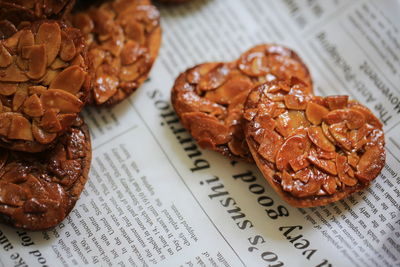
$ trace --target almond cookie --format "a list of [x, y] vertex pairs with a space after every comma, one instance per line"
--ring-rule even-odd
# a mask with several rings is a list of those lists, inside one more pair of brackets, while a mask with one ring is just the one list
[[23, 28], [7, 39], [0, 41], [0, 146], [14, 150], [37, 152], [44, 150], [60, 135], [67, 130], [83, 107], [89, 93], [90, 79], [86, 69], [83, 39], [78, 29], [67, 27], [59, 22], [46, 20], [33, 23], [30, 27]]
[[12, 4], [16, 7], [25, 9], [30, 10], [36, 19], [43, 18], [49, 18], [58, 19], [63, 17], [64, 15], [69, 13], [75, 3], [75, 0], [2, 0], [2, 2]]
[[237, 61], [226, 63], [207, 63], [196, 66], [182, 73], [177, 79], [172, 90], [171, 101], [183, 125], [197, 141], [201, 147], [214, 150], [234, 159], [240, 159], [251, 162], [252, 158], [245, 141], [243, 129], [243, 106], [249, 92], [255, 85], [278, 78], [283, 79], [288, 79], [292, 77], [303, 80], [302, 89], [307, 94], [312, 94], [312, 84], [308, 69], [296, 53], [289, 49], [278, 45], [265, 45], [257, 46], [243, 53]]
[[91, 159], [91, 143], [88, 129], [82, 119], [78, 117], [71, 128], [57, 140], [56, 144], [52, 149], [38, 153], [17, 152], [0, 148], [0, 220], [15, 227], [31, 230], [43, 230], [57, 225], [69, 214], [79, 197], [88, 178]]
[[366, 188], [379, 174], [385, 163], [384, 135], [381, 122], [374, 116], [370, 110], [355, 101], [349, 101], [347, 96], [312, 97], [289, 93], [282, 98], [273, 96], [278, 88], [282, 91], [286, 90], [276, 83], [267, 83], [253, 89], [250, 93], [245, 105], [245, 134], [250, 150], [257, 165], [266, 179], [277, 193], [290, 204], [297, 207], [308, 207], [325, 205], [344, 198], [352, 193]]
[[8, 38], [14, 34], [18, 31], [17, 29], [21, 22], [28, 21], [33, 21], [37, 18], [32, 11], [28, 9], [18, 5], [12, 3], [4, 2], [0, 0], [0, 39]]
[[91, 7], [84, 11], [73, 15], [71, 21], [74, 26], [82, 30], [85, 35], [87, 44], [89, 49], [88, 53], [91, 64], [90, 68], [92, 75], [92, 87], [90, 97], [90, 103], [95, 105], [110, 106], [117, 104], [132, 94], [147, 78], [153, 63], [158, 53], [161, 38], [160, 19], [158, 10], [147, 0], [118, 0], [114, 1], [108, 1], [97, 7]]

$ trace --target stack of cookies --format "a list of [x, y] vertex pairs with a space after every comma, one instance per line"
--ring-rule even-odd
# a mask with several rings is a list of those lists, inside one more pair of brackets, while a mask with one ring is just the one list
[[191, 134], [201, 147], [217, 151], [232, 159], [255, 162], [262, 174], [276, 192], [291, 205], [298, 207], [310, 207], [324, 205], [344, 198], [352, 193], [366, 188], [379, 174], [385, 163], [384, 136], [381, 123], [368, 108], [344, 95], [323, 97], [314, 95], [311, 78], [307, 67], [296, 53], [282, 45], [258, 45], [244, 53], [237, 60], [230, 62], [204, 63], [189, 69], [178, 77], [173, 87], [171, 97], [172, 103], [183, 125]]
[[0, 1], [0, 151], [0, 220], [16, 227], [34, 230], [41, 230], [55, 226], [65, 218], [74, 206], [79, 197], [88, 178], [91, 158], [91, 144], [88, 128], [79, 114], [86, 104], [104, 107], [117, 104], [133, 93], [146, 79], [158, 52], [161, 36], [158, 10], [147, 0], [126, 0], [104, 1], [83, 10], [72, 11], [75, 1], [63, 0], [9, 1]]

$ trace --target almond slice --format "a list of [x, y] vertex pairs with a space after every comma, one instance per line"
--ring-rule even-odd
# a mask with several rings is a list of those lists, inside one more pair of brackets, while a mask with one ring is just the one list
[[295, 172], [294, 178], [303, 182], [304, 183], [308, 183], [309, 180], [313, 178], [314, 174], [312, 170], [312, 168], [308, 167]]
[[347, 113], [346, 123], [348, 127], [350, 130], [357, 129], [358, 129], [365, 125], [366, 121], [365, 117], [364, 117], [363, 113], [355, 109], [349, 109]]
[[276, 166], [278, 170], [282, 170], [290, 168], [289, 167], [289, 162], [304, 154], [308, 148], [310, 143], [309, 138], [305, 135], [296, 135], [289, 137], [283, 144], [278, 151], [276, 155]]
[[310, 124], [306, 118], [305, 117], [304, 112], [289, 110], [278, 116], [276, 120], [277, 123], [276, 126], [277, 131], [285, 137], [289, 136], [291, 133], [298, 129], [307, 128]]
[[40, 99], [45, 110], [52, 109], [57, 109], [61, 111], [59, 112], [66, 113], [77, 113], [82, 109], [83, 103], [78, 98], [71, 94], [63, 90], [57, 89], [49, 89], [41, 95]]
[[16, 61], [15, 63], [22, 71], [26, 71], [25, 72], [29, 70], [29, 60], [25, 59], [24, 59], [21, 57], [16, 57]]
[[93, 21], [87, 13], [79, 13], [73, 16], [73, 22], [74, 26], [81, 30], [84, 34], [87, 34], [93, 31], [94, 27], [94, 25]]
[[241, 70], [246, 74], [250, 76], [261, 76], [266, 74], [270, 72], [270, 69], [267, 62], [268, 62], [265, 52], [258, 51], [243, 55], [241, 59], [240, 58], [239, 69]]
[[199, 112], [193, 112], [191, 113], [186, 113], [182, 118], [184, 124], [188, 126], [192, 135], [195, 136], [198, 141], [200, 146], [204, 148], [208, 148], [216, 146], [216, 145], [228, 143], [231, 139], [228, 128], [223, 124], [213, 117]]
[[322, 182], [313, 178], [318, 175], [313, 174], [312, 175], [308, 182], [304, 183], [299, 180], [294, 180], [291, 192], [292, 195], [298, 198], [305, 198], [307, 197], [316, 195], [319, 190], [320, 190]]
[[346, 122], [347, 125], [349, 129], [357, 129], [363, 126], [366, 122], [365, 118], [362, 112], [352, 108], [348, 109], [337, 109], [328, 113], [328, 114], [323, 118], [325, 122], [329, 124], [333, 124], [342, 122]]
[[305, 168], [309, 166], [310, 164], [305, 154], [303, 154], [289, 161], [289, 163], [292, 169], [296, 172]]
[[375, 116], [373, 114], [369, 109], [357, 103], [352, 103], [351, 109], [359, 111], [363, 114], [366, 120], [366, 124], [367, 123], [377, 128], [382, 129], [383, 126], [379, 119]]
[[[106, 53], [104, 50], [96, 48], [94, 48], [89, 50], [88, 54], [89, 60], [90, 58], [92, 68], [97, 69], [103, 62], [105, 58], [106, 54]], [[121, 63], [122, 61], [124, 59], [121, 59]]]
[[305, 110], [307, 105], [306, 98], [304, 97], [300, 97], [293, 95], [289, 94], [284, 96], [284, 100], [285, 104], [288, 109], [299, 110]]
[[355, 173], [356, 177], [365, 181], [370, 181], [376, 177], [380, 172], [384, 166], [385, 156], [385, 151], [383, 147], [379, 145], [374, 145], [368, 147], [365, 152], [361, 157], [357, 165], [357, 172]]
[[346, 108], [348, 103], [348, 96], [344, 95], [337, 95], [335, 96], [329, 96], [325, 98], [330, 110], [341, 109]]
[[111, 98], [117, 91], [117, 88], [119, 84], [119, 82], [117, 78], [112, 76], [107, 75], [103, 75], [101, 76], [97, 76], [97, 78], [93, 86], [93, 91], [96, 102], [96, 103], [101, 104], [105, 102]]
[[1, 44], [0, 45], [0, 67], [8, 67], [13, 61], [13, 59], [11, 55], [5, 47]]
[[145, 28], [141, 23], [134, 21], [136, 20], [131, 19], [125, 26], [124, 24], [124, 31], [126, 35], [126, 37], [136, 42], [141, 45], [144, 45], [146, 41], [146, 37]]
[[325, 136], [331, 143], [335, 144], [335, 140], [332, 136], [329, 130], [329, 126], [324, 122], [322, 122], [321, 127], [322, 130]]
[[28, 46], [32, 46], [35, 44], [34, 40], [34, 36], [31, 30], [21, 30], [21, 34], [19, 39], [17, 48], [19, 53], [21, 53], [23, 48], [23, 47]]
[[283, 143], [283, 138], [278, 134], [274, 131], [267, 128], [266, 129], [265, 127], [263, 136], [262, 141], [258, 149], [258, 153], [262, 156], [267, 160], [274, 163], [279, 149], [280, 149]]
[[122, 29], [119, 25], [115, 25], [111, 33], [111, 37], [104, 41], [102, 45], [102, 49], [106, 50], [113, 54], [116, 57], [120, 57], [120, 54], [123, 48], [124, 41], [125, 37]]
[[121, 80], [126, 82], [133, 81], [137, 79], [141, 76], [144, 71], [145, 73], [147, 66], [145, 57], [138, 60], [138, 61], [131, 65], [126, 66], [122, 66], [120, 70], [119, 77]]
[[220, 64], [219, 66], [213, 69], [203, 76], [199, 82], [198, 86], [198, 90], [202, 91], [206, 91], [215, 89], [221, 86], [228, 79], [228, 75], [230, 71], [230, 69], [224, 64]]
[[28, 94], [31, 95], [35, 94], [40, 95], [47, 90], [47, 88], [43, 86], [29, 86], [28, 89]]
[[83, 71], [81, 67], [75, 65], [69, 67], [65, 69], [56, 76], [51, 83], [49, 87], [49, 89], [59, 89], [63, 90], [72, 94], [76, 94], [81, 88], [82, 87], [86, 77], [86, 73]]
[[17, 83], [10, 83], [0, 82], [0, 94], [3, 95], [8, 96], [14, 94], [16, 92], [18, 85]]
[[32, 125], [32, 133], [36, 141], [37, 141], [42, 144], [48, 144], [52, 142], [57, 136], [57, 134], [55, 133], [50, 133], [45, 131], [41, 128], [38, 126], [36, 122], [35, 121]]
[[120, 57], [121, 57], [121, 64], [124, 65], [128, 65], [132, 64], [137, 61], [140, 55], [143, 54], [143, 50], [138, 43], [132, 40], [128, 40], [122, 49]]
[[283, 190], [288, 191], [292, 191], [293, 181], [293, 177], [287, 171], [283, 171], [281, 177], [281, 185], [283, 189]]
[[47, 57], [47, 66], [51, 65], [54, 59], [55, 59], [59, 52], [61, 43], [61, 30], [59, 24], [56, 22], [43, 22], [39, 27], [36, 37], [36, 43], [40, 45], [41, 44], [45, 45], [45, 49]]
[[2, 112], [4, 113], [0, 113], [0, 135], [4, 136], [8, 136], [9, 130], [10, 130], [11, 122], [13, 115], [13, 113], [11, 112]]
[[349, 151], [351, 150], [351, 145], [352, 145], [349, 135], [348, 129], [345, 122], [343, 122], [339, 123], [333, 124], [329, 126], [329, 131], [333, 138], [335, 139], [336, 143], [340, 144], [343, 148]]
[[307, 103], [306, 112], [306, 116], [309, 121], [313, 124], [316, 125], [320, 125], [322, 121], [322, 118], [328, 114], [329, 112], [330, 111], [326, 108], [325, 107], [313, 102], [309, 102]]
[[356, 169], [358, 163], [360, 158], [359, 157], [355, 152], [352, 153], [347, 156], [347, 158], [349, 165]]
[[49, 133], [56, 133], [62, 130], [61, 124], [60, 123], [57, 117], [57, 114], [55, 110], [53, 109], [49, 109], [45, 111], [43, 116], [40, 122], [39, 126], [45, 131]]
[[78, 54], [70, 63], [71, 67], [72, 65], [76, 65], [82, 67], [86, 66], [85, 60], [83, 58], [81, 54]]
[[338, 154], [336, 158], [337, 171], [341, 182], [348, 186], [353, 186], [357, 184], [358, 183], [357, 179], [351, 177], [347, 174], [348, 170], [350, 170], [351, 169], [347, 162], [347, 161], [346, 157]]
[[0, 69], [0, 81], [5, 82], [25, 82], [29, 80], [28, 76], [26, 76], [24, 72], [19, 69], [16, 64], [11, 64], [5, 69]]
[[58, 70], [48, 69], [46, 73], [43, 78], [39, 80], [43, 86], [49, 86], [51, 83], [60, 72], [60, 70]]
[[331, 176], [326, 176], [323, 184], [322, 187], [326, 193], [330, 194], [328, 195], [333, 195], [337, 190], [337, 186], [336, 182], [335, 177]]
[[29, 116], [34, 117], [38, 117], [42, 116], [44, 112], [43, 109], [41, 102], [39, 98], [36, 94], [34, 94], [32, 95], [26, 99], [23, 105], [23, 112]]
[[310, 139], [315, 145], [324, 150], [330, 152], [334, 152], [335, 150], [335, 146], [327, 139], [322, 130], [321, 127], [317, 126], [312, 126], [308, 128], [307, 132]]
[[26, 74], [29, 78], [34, 79], [39, 79], [43, 77], [45, 75], [46, 71], [46, 53], [45, 46], [43, 45], [35, 45], [31, 46], [24, 46], [22, 49], [22, 57], [29, 60], [29, 70]]
[[59, 54], [60, 59], [64, 61], [69, 61], [73, 59], [76, 55], [77, 52], [76, 49], [74, 42], [68, 37], [66, 33], [62, 32], [61, 35], [61, 42]]
[[13, 98], [12, 109], [13, 111], [17, 111], [21, 106], [24, 102], [27, 97], [28, 93], [27, 92], [27, 84], [20, 84], [17, 89], [15, 93]]
[[337, 175], [337, 172], [336, 165], [333, 161], [329, 160], [319, 159], [317, 156], [316, 152], [313, 150], [311, 150], [309, 155], [308, 156], [308, 160], [321, 170], [324, 171], [329, 174], [333, 175]]
[[188, 71], [187, 75], [186, 76], [187, 81], [192, 84], [196, 84], [199, 83], [201, 77], [202, 77], [208, 73], [213, 69], [214, 69], [220, 65], [220, 63], [209, 63], [205, 64], [202, 64]]
[[54, 70], [59, 69], [65, 68], [68, 67], [69, 64], [58, 57], [53, 61], [53, 62], [50, 67], [50, 68]]
[[22, 35], [22, 31], [18, 31], [10, 37], [3, 41], [3, 45], [9, 49], [11, 51], [16, 51], [17, 49], [18, 44], [20, 36]]
[[237, 95], [241, 94], [243, 92], [248, 92], [251, 88], [253, 84], [248, 77], [244, 76], [234, 76], [225, 82], [223, 85], [212, 91], [208, 91], [204, 97], [212, 101], [217, 102], [221, 104], [230, 104], [231, 100]]
[[10, 139], [17, 139], [22, 140], [33, 141], [33, 138], [31, 128], [31, 123], [24, 117], [16, 113], [12, 115], [10, 128], [7, 137]]

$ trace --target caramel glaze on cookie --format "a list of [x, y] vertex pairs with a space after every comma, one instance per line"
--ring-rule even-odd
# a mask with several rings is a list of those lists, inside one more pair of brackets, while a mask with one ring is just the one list
[[48, 18], [55, 19], [61, 19], [64, 15], [69, 13], [75, 3], [75, 0], [0, 0], [4, 3], [8, 3], [13, 5], [17, 8], [28, 9], [36, 19], [40, 19], [40, 18], [44, 19]]
[[116, 0], [114, 1], [107, 1], [96, 7], [94, 6], [73, 15], [70, 20], [74, 26], [80, 29], [84, 33], [88, 47], [88, 53], [91, 64], [90, 68], [92, 75], [92, 88], [90, 96], [90, 103], [99, 106], [111, 106], [120, 102], [129, 96], [147, 79], [149, 72], [158, 53], [161, 39], [161, 30], [159, 20], [160, 18], [158, 10], [153, 6], [149, 0]]
[[31, 22], [37, 19], [33, 11], [21, 6], [8, 2], [2, 1], [0, 0], [0, 39], [8, 38], [17, 32], [19, 27], [21, 23], [27, 22]]
[[82, 119], [78, 117], [71, 128], [62, 136], [58, 140], [57, 144], [52, 149], [39, 153], [17, 152], [5, 149], [0, 149], [0, 220], [15, 227], [31, 230], [42, 230], [53, 227], [59, 223], [69, 214], [79, 197], [88, 178], [91, 158], [91, 146], [89, 132]]
[[0, 146], [14, 150], [33, 152], [38, 152], [48, 148], [56, 139], [60, 135], [67, 130], [83, 107], [89, 94], [90, 78], [87, 72], [86, 59], [82, 35], [78, 29], [68, 27], [59, 21], [43, 20], [29, 24], [7, 39], [0, 41]]
[[278, 93], [287, 91], [285, 83], [270, 82], [254, 88], [250, 93], [245, 105], [245, 133], [252, 155], [265, 178], [279, 195], [290, 204], [297, 207], [308, 207], [325, 205], [344, 198], [352, 193], [366, 188], [379, 174], [385, 163], [384, 135], [381, 122], [373, 115], [369, 109], [355, 101], [349, 101], [347, 96], [310, 97], [298, 93], [289, 93], [282, 97], [274, 97]]
[[296, 77], [304, 81], [303, 86], [307, 94], [312, 92], [312, 82], [308, 69], [296, 53], [289, 49], [279, 45], [265, 44], [254, 47], [242, 54], [237, 61], [225, 63], [206, 63], [198, 65], [182, 73], [177, 79], [172, 90], [171, 101], [183, 125], [196, 140], [201, 147], [217, 151], [228, 157], [253, 162], [252, 158], [245, 141], [243, 129], [243, 105], [250, 90], [256, 85], [268, 81]]

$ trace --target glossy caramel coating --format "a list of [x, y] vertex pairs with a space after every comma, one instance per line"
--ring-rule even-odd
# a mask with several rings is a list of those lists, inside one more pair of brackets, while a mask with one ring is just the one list
[[172, 90], [171, 101], [183, 125], [197, 141], [201, 147], [217, 151], [231, 158], [243, 160], [252, 162], [252, 158], [245, 141], [243, 129], [243, 105], [250, 90], [256, 85], [270, 80], [298, 78], [303, 80], [304, 90], [308, 93], [312, 94], [312, 84], [308, 69], [296, 53], [289, 49], [279, 45], [266, 44], [254, 47], [242, 54], [237, 61], [225, 63], [204, 63], [187, 70], [178, 77]]
[[60, 19], [71, 11], [72, 8], [75, 3], [75, 0], [2, 0], [2, 2], [11, 4], [17, 7], [29, 10], [36, 19], [44, 19], [48, 18], [55, 19]]
[[385, 163], [384, 135], [380, 121], [374, 116], [370, 110], [355, 101], [349, 101], [347, 96], [312, 97], [289, 91], [283, 98], [273, 96], [287, 90], [278, 83], [270, 82], [254, 88], [250, 93], [245, 105], [245, 127], [246, 139], [256, 163], [266, 179], [278, 194], [291, 205], [298, 207], [309, 207], [325, 205], [344, 198], [352, 193], [366, 188], [379, 174]]
[[120, 102], [129, 96], [147, 79], [149, 72], [158, 53], [161, 39], [161, 30], [159, 20], [160, 18], [158, 10], [153, 6], [149, 0], [117, 0], [113, 1], [107, 1], [98, 6], [92, 6], [88, 9], [75, 14], [70, 19], [73, 25], [78, 28], [84, 33], [88, 47], [88, 55], [91, 63], [90, 68], [92, 76], [92, 86], [90, 98], [90, 103], [99, 106], [111, 106]]
[[26, 21], [31, 22], [37, 19], [34, 13], [30, 10], [21, 6], [8, 2], [0, 1], [0, 39], [8, 38], [14, 34], [18, 31], [18, 26], [22, 23]]
[[41, 20], [28, 25], [7, 39], [0, 41], [0, 146], [14, 150], [33, 152], [38, 152], [47, 148], [63, 133], [69, 128], [83, 107], [89, 94], [90, 77], [87, 72], [86, 57], [84, 51], [83, 38], [78, 29], [68, 27], [61, 22], [50, 20]]
[[39, 153], [17, 152], [5, 149], [0, 149], [0, 220], [15, 227], [30, 230], [43, 230], [56, 226], [66, 217], [73, 208], [81, 193], [88, 178], [91, 159], [91, 146], [89, 132], [82, 119], [78, 118], [67, 132], [59, 138], [57, 143], [52, 149]]

